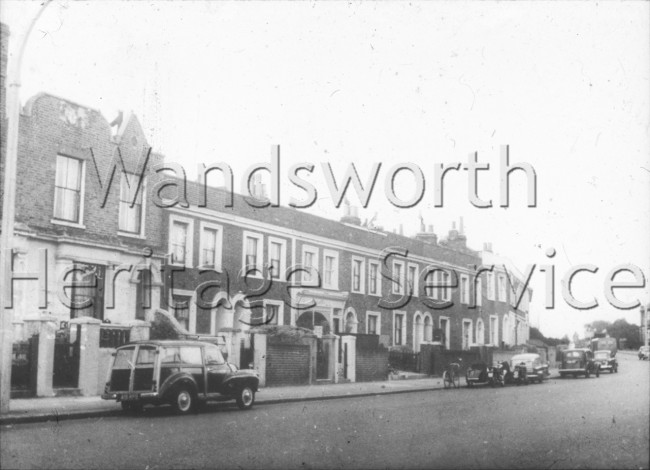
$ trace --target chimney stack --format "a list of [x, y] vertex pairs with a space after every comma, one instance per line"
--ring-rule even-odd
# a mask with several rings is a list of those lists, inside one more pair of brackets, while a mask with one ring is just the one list
[[438, 244], [437, 243], [437, 236], [434, 232], [434, 226], [429, 224], [425, 232], [421, 232], [416, 235], [416, 239], [420, 241], [434, 245]]

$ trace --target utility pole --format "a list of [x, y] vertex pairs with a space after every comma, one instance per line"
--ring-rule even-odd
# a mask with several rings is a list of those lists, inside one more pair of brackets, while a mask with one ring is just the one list
[[16, 54], [10, 55], [9, 59], [7, 79], [6, 113], [7, 119], [7, 143], [4, 173], [2, 225], [0, 236], [0, 274], [4, 280], [0, 284], [0, 319], [2, 327], [0, 333], [0, 413], [8, 413], [10, 405], [11, 375], [13, 342], [13, 310], [9, 308], [13, 301], [7, 297], [12, 291], [7, 280], [12, 261], [15, 214], [16, 174], [20, 112], [20, 100], [19, 93], [21, 82], [21, 69], [23, 57], [28, 38], [36, 22], [52, 0], [46, 0], [33, 18], [19, 43], [19, 47]]

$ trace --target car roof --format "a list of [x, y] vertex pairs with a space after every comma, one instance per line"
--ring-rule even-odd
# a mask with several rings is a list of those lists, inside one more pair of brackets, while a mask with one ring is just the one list
[[536, 353], [522, 353], [524, 354], [520, 354], [513, 356], [511, 360], [519, 359], [524, 360], [529, 360], [534, 359], [538, 357], [540, 357], [540, 355]]
[[571, 348], [573, 349], [568, 349], [562, 352], [565, 352], [578, 351], [581, 352], [590, 352], [591, 350], [587, 348]]
[[132, 347], [138, 345], [165, 346], [169, 347], [192, 346], [215, 346], [215, 344], [203, 341], [187, 340], [141, 340], [137, 341], [134, 341], [123, 345], [119, 348], [126, 347]]

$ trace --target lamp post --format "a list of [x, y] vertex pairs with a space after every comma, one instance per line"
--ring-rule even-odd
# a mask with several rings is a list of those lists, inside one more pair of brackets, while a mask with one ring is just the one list
[[11, 380], [11, 375], [13, 340], [13, 310], [7, 307], [12, 303], [8, 296], [11, 292], [11, 284], [7, 281], [12, 259], [13, 241], [15, 217], [16, 171], [20, 113], [19, 91], [21, 83], [21, 71], [22, 61], [28, 38], [35, 24], [45, 9], [53, 0], [45, 0], [31, 21], [19, 42], [17, 53], [10, 56], [7, 80], [6, 113], [7, 117], [7, 144], [4, 173], [2, 225], [0, 236], [0, 271], [4, 280], [0, 288], [1, 343], [0, 352], [0, 413], [5, 413], [9, 411]]

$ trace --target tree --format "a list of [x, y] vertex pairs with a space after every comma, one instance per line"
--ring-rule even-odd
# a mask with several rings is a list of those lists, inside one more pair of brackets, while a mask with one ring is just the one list
[[590, 323], [584, 326], [594, 329], [596, 332], [600, 332], [605, 329], [611, 338], [612, 337], [619, 339], [624, 338], [627, 340], [627, 347], [634, 349], [638, 348], [641, 344], [638, 326], [628, 323], [625, 319], [621, 318], [616, 320], [612, 323], [606, 321], [598, 320]]

